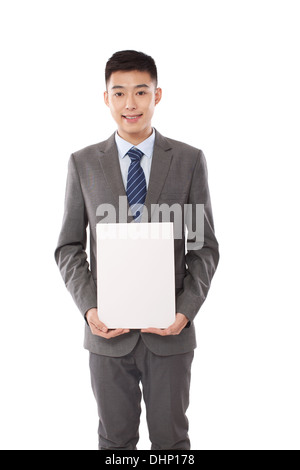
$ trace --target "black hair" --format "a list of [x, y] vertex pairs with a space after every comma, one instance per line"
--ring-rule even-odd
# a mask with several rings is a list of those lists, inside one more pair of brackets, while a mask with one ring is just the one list
[[135, 70], [139, 71], [148, 72], [155, 83], [155, 87], [157, 87], [157, 68], [154, 59], [150, 56], [144, 53], [133, 50], [125, 50], [114, 53], [108, 61], [106, 65], [105, 72], [105, 78], [106, 86], [112, 74], [117, 71], [131, 71]]

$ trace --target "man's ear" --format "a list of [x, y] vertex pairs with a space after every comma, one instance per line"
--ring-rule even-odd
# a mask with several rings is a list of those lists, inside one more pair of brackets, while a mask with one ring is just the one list
[[162, 97], [162, 90], [161, 88], [157, 88], [155, 92], [155, 105], [157, 105], [160, 101]]
[[109, 107], [109, 102], [108, 93], [106, 90], [104, 93], [104, 100], [105, 104]]

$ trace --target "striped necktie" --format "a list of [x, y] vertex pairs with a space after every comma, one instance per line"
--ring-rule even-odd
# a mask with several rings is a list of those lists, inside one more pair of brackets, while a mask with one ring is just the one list
[[143, 154], [138, 148], [132, 147], [128, 152], [131, 162], [128, 172], [127, 185], [126, 191], [128, 200], [135, 222], [140, 222], [141, 219], [143, 206], [146, 198], [147, 189], [145, 175], [140, 163]]

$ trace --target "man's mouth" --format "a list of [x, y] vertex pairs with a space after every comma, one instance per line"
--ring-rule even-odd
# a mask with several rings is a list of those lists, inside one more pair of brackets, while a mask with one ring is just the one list
[[122, 117], [128, 121], [135, 122], [143, 115], [141, 114], [137, 114], [139, 115], [122, 115]]

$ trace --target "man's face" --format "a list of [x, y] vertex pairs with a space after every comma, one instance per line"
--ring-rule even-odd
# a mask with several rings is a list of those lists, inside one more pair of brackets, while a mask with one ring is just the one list
[[151, 135], [152, 131], [151, 122], [155, 107], [160, 101], [162, 92], [160, 88], [155, 88], [155, 84], [148, 72], [132, 71], [119, 71], [112, 74], [107, 85], [107, 90], [104, 94], [104, 99], [106, 104], [110, 109], [113, 117], [117, 124], [119, 135], [126, 140], [136, 145], [144, 140]]

